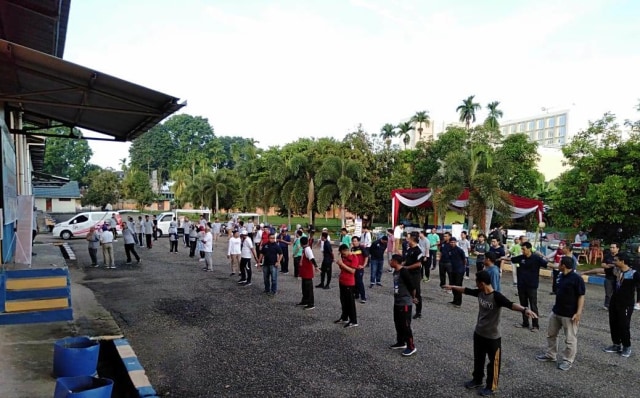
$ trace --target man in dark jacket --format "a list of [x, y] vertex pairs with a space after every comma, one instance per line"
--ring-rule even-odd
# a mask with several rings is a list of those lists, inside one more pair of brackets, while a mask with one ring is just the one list
[[[321, 265], [321, 280], [320, 284], [316, 285], [316, 288], [330, 289], [330, 284], [332, 268], [332, 264], [334, 259], [332, 246], [328, 236], [328, 232], [322, 232], [320, 242], [320, 246], [322, 251], [323, 257]], [[326, 277], [326, 283], [324, 282]]]
[[388, 242], [388, 237], [385, 235], [372, 243], [369, 249], [371, 270], [370, 283], [370, 288], [375, 287], [373, 285], [382, 286], [381, 281], [382, 272], [384, 265], [384, 254], [387, 248]]
[[[462, 286], [463, 279], [467, 262], [466, 256], [463, 250], [457, 246], [457, 240], [455, 237], [451, 237], [448, 243], [448, 247], [443, 248], [443, 251], [446, 251], [451, 263], [450, 285], [458, 286]], [[462, 293], [455, 290], [453, 290], [453, 301], [449, 303], [458, 308], [461, 306], [462, 300]]]

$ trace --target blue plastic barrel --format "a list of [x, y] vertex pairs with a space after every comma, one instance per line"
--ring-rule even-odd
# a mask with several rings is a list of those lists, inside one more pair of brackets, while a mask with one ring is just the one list
[[80, 337], [71, 337], [59, 340], [54, 343], [54, 355], [53, 372], [55, 377], [92, 376], [96, 375], [99, 352], [99, 343], [84, 336]]
[[77, 376], [73, 377], [61, 377], [57, 379], [54, 394], [54, 398], [110, 398], [111, 396], [114, 382], [111, 379], [86, 376]]

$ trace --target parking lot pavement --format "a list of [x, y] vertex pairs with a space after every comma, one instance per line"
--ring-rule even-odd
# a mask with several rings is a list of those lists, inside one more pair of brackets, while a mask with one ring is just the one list
[[[408, 359], [386, 347], [396, 340], [391, 311], [393, 302], [389, 274], [383, 274], [383, 287], [367, 288], [369, 302], [357, 305], [359, 327], [347, 329], [332, 322], [340, 316], [336, 266], [330, 290], [315, 289], [316, 308], [307, 312], [294, 305], [301, 299], [300, 284], [291, 274], [278, 276], [279, 293], [275, 296], [263, 295], [262, 273], [254, 268], [253, 286], [241, 287], [236, 284], [237, 276], [231, 276], [226, 255], [226, 237], [219, 240], [214, 251], [215, 272], [202, 272], [202, 263], [189, 258], [184, 247], [179, 254], [168, 253], [167, 238], [156, 241], [152, 250], [138, 249], [143, 259], [141, 266], [125, 266], [122, 240], [115, 244], [117, 270], [85, 268], [84, 284], [94, 291], [99, 302], [111, 312], [138, 355], [159, 395], [176, 397], [263, 396], [389, 397], [402, 396], [464, 397], [475, 395], [461, 386], [472, 377], [472, 338], [478, 306], [474, 298], [466, 295], [459, 310], [446, 304], [452, 296], [440, 292], [434, 273], [430, 282], [422, 284], [425, 303], [423, 318], [412, 323], [418, 353]], [[555, 364], [537, 362], [534, 358], [546, 344], [547, 317], [555, 296], [549, 296], [551, 281], [543, 277], [539, 293], [541, 333], [534, 333], [513, 327], [521, 314], [502, 309], [502, 366], [498, 393], [504, 397], [611, 397], [636, 396], [640, 350], [628, 358], [602, 352], [602, 348], [610, 343], [607, 312], [600, 310], [604, 293], [602, 286], [588, 285], [585, 310], [578, 335], [578, 355], [573, 368], [565, 372], [556, 369]], [[71, 240], [80, 263], [88, 263], [85, 241]], [[510, 275], [505, 272], [503, 294], [515, 301]], [[632, 318], [632, 345], [637, 346], [640, 334], [638, 316]], [[464, 280], [466, 286], [473, 287], [473, 280]]]

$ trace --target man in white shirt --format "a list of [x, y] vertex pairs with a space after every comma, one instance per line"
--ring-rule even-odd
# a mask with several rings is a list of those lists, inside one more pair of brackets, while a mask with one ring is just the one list
[[246, 229], [247, 235], [249, 238], [249, 239], [253, 239], [253, 234], [255, 227], [255, 225], [253, 221], [253, 218], [251, 218], [246, 225]]
[[262, 235], [264, 232], [264, 224], [261, 223], [256, 230], [253, 237], [253, 241], [256, 252], [258, 255], [260, 252], [260, 246], [262, 239]]
[[404, 230], [404, 225], [402, 224], [398, 224], [394, 229], [393, 236], [394, 234], [395, 252], [395, 253], [400, 254], [402, 253], [402, 241]]
[[237, 284], [245, 286], [249, 286], [253, 283], [251, 281], [252, 275], [251, 260], [252, 256], [257, 262], [257, 257], [252, 240], [252, 239], [248, 237], [248, 231], [243, 229], [240, 233], [241, 244], [241, 248], [240, 271], [241, 277]]
[[214, 223], [212, 223], [212, 232], [214, 240], [215, 241], [217, 241], [221, 233], [221, 224], [218, 218], [215, 218]]
[[[189, 247], [189, 234], [191, 223], [188, 217], [185, 217], [183, 223], [182, 221], [181, 227], [183, 230], [183, 236], [184, 246], [185, 248]], [[215, 241], [215, 236], [214, 239]]]
[[203, 250], [205, 255], [205, 268], [202, 269], [210, 272], [213, 271], [212, 255], [213, 251], [213, 236], [210, 227], [206, 226], [205, 229], [205, 233], [202, 239]]
[[147, 249], [151, 249], [152, 247], [153, 225], [153, 221], [149, 219], [149, 215], [145, 215], [145, 220], [143, 223], [143, 229], [145, 236], [146, 241]]
[[103, 258], [104, 260], [105, 268], [115, 269], [115, 263], [113, 249], [113, 243], [114, 239], [113, 234], [109, 228], [106, 222], [102, 227], [102, 233], [100, 237], [100, 243], [102, 247]]

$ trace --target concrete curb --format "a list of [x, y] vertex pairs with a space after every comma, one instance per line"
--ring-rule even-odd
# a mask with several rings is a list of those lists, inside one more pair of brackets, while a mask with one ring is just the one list
[[[581, 275], [581, 276], [585, 283], [599, 285], [604, 285], [605, 278], [600, 276], [595, 276]], [[542, 269], [538, 272], [540, 276], [551, 277], [552, 271], [547, 269]], [[512, 264], [510, 263], [504, 262], [501, 267], [502, 270], [512, 272]]]
[[116, 339], [112, 341], [116, 347], [118, 354], [128, 373], [130, 379], [133, 385], [137, 389], [139, 398], [150, 398], [157, 397], [157, 394], [154, 388], [152, 387], [144, 369], [140, 363], [135, 353], [129, 343], [126, 339]]

